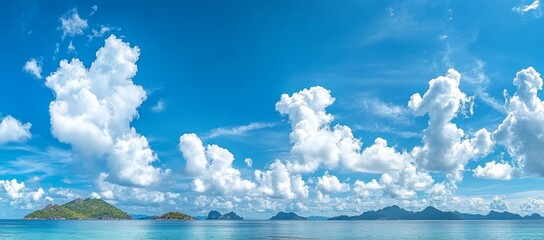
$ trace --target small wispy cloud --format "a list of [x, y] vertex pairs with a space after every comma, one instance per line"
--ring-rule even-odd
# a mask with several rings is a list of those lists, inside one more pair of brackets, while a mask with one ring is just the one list
[[79, 35], [83, 35], [84, 31], [88, 26], [87, 20], [86, 19], [82, 19], [75, 8], [74, 8], [67, 13], [59, 19], [61, 26], [58, 28], [63, 31], [62, 39], [63, 37], [63, 39], [67, 36], [73, 37], [74, 36]]
[[98, 28], [100, 29], [93, 29], [91, 30], [91, 34], [87, 35], [87, 36], [90, 42], [91, 41], [96, 38], [100, 38], [104, 36], [107, 33], [112, 31], [116, 29], [106, 25], [102, 25]]
[[356, 124], [353, 128], [354, 131], [360, 131], [378, 133], [386, 133], [394, 135], [403, 138], [407, 139], [412, 138], [421, 138], [422, 136], [421, 132], [416, 132], [400, 130], [398, 129], [383, 125], [376, 124], [362, 125]]
[[277, 125], [277, 123], [272, 123], [254, 122], [256, 123], [252, 123], [245, 125], [241, 126], [224, 128], [225, 127], [218, 128], [211, 130], [209, 134], [205, 137], [208, 138], [214, 138], [224, 136], [240, 136], [248, 133], [248, 132], [257, 130], [267, 128], [273, 127]]
[[397, 118], [405, 114], [406, 109], [400, 106], [389, 103], [383, 102], [377, 99], [370, 99], [363, 101], [364, 108], [371, 110], [375, 110], [376, 115], [388, 118]]
[[517, 6], [512, 9], [512, 11], [516, 12], [522, 15], [523, 15], [529, 12], [533, 12], [534, 13], [533, 17], [538, 18], [542, 16], [542, 13], [540, 7], [540, 0], [536, 0], [530, 4]]
[[500, 112], [505, 112], [504, 104], [495, 98], [493, 98], [487, 91], [486, 93], [486, 88], [489, 84], [490, 80], [486, 74], [484, 69], [486, 64], [481, 60], [476, 60], [474, 67], [467, 72], [463, 77], [465, 82], [469, 84], [470, 88], [474, 90], [473, 94], [478, 98], [482, 100], [485, 104]]
[[150, 109], [154, 112], [164, 112], [162, 111], [166, 110], [166, 105], [165, 103], [162, 99], [160, 100]]
[[91, 8], [91, 11], [89, 15], [90, 16], [94, 15], [97, 11], [98, 10], [98, 6], [97, 5], [93, 5]]
[[32, 75], [38, 79], [42, 79], [42, 74], [41, 76], [42, 70], [42, 66], [41, 62], [35, 59], [36, 58], [31, 58], [31, 59], [27, 61], [23, 67], [23, 70], [28, 73]]
[[423, 21], [417, 14], [413, 7], [413, 3], [408, 4], [401, 1], [400, 0], [398, 6], [385, 8], [384, 12], [373, 25], [365, 35], [363, 42], [363, 45], [372, 44], [387, 39], [403, 39], [422, 36], [430, 33], [439, 28], [441, 23], [434, 21]]
[[363, 98], [359, 103], [359, 107], [361, 107], [365, 113], [371, 114], [380, 118], [388, 119], [398, 124], [405, 124], [411, 122], [407, 115], [411, 114], [405, 106], [396, 105], [392, 103], [382, 101], [376, 98]]
[[67, 53], [75, 53], [76, 51], [76, 49], [72, 41], [70, 41], [68, 46], [67, 47]]
[[52, 147], [45, 149], [39, 149], [34, 147], [24, 146], [11, 147], [9, 146], [1, 146], [0, 150], [8, 152], [12, 151], [15, 152], [19, 152], [20, 156], [13, 159], [5, 159], [4, 163], [0, 167], [0, 175], [5, 174], [24, 175], [37, 174], [43, 177], [51, 176], [57, 174], [67, 167], [73, 160], [73, 155], [71, 151]]
[[248, 168], [251, 168], [253, 164], [253, 162], [251, 158], [245, 158], [244, 162], [245, 162]]

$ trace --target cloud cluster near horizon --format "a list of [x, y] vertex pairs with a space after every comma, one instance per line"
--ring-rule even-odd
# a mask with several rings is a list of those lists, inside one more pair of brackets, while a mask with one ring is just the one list
[[[283, 94], [276, 104], [276, 110], [287, 117], [291, 125], [291, 159], [276, 160], [264, 170], [255, 170], [253, 178], [244, 179], [241, 172], [233, 166], [234, 156], [227, 149], [214, 145], [205, 146], [197, 134], [185, 134], [180, 137], [180, 150], [186, 162], [185, 175], [194, 177], [190, 188], [195, 192], [215, 196], [244, 198], [248, 201], [271, 198], [299, 200], [298, 208], [306, 207], [299, 201], [314, 194], [323, 202], [330, 201], [330, 194], [352, 191], [356, 198], [383, 197], [394, 199], [412, 199], [419, 193], [427, 194], [433, 200], [446, 201], [437, 197], [451, 195], [456, 185], [463, 178], [457, 172], [463, 171], [468, 161], [489, 154], [496, 142], [505, 146], [516, 161], [515, 168], [507, 163], [488, 162], [484, 167], [478, 166], [473, 173], [478, 178], [512, 179], [513, 172], [540, 174], [539, 148], [531, 148], [527, 141], [534, 142], [543, 129], [528, 130], [524, 127], [542, 125], [542, 102], [536, 94], [543, 87], [540, 75], [531, 67], [519, 72], [513, 82], [519, 89], [507, 102], [508, 116], [493, 134], [482, 128], [469, 137], [451, 121], [459, 114], [472, 113], [471, 99], [459, 89], [461, 74], [451, 68], [446, 75], [430, 80], [428, 89], [423, 96], [416, 92], [407, 103], [416, 116], [429, 115], [428, 127], [423, 131], [422, 146], [400, 150], [388, 145], [387, 140], [379, 137], [366, 148], [348, 126], [337, 124], [332, 126], [334, 116], [325, 110], [336, 101], [330, 91], [320, 86], [304, 89], [291, 95]], [[138, 134], [130, 124], [133, 118], [138, 116], [137, 109], [146, 98], [145, 90], [131, 81], [137, 71], [138, 49], [111, 35], [96, 53], [97, 58], [88, 70], [78, 59], [60, 61], [60, 68], [46, 78], [46, 86], [55, 92], [56, 99], [50, 103], [52, 133], [59, 141], [67, 143], [86, 161], [98, 161], [97, 166], [104, 162], [107, 167], [100, 170], [97, 192], [93, 193], [94, 197], [113, 199], [120, 194], [121, 198], [131, 192], [159, 182], [164, 171], [152, 165], [157, 159], [144, 136]], [[9, 116], [2, 120], [2, 137], [8, 141], [21, 141], [30, 137], [29, 124], [24, 125]], [[338, 169], [351, 172], [381, 174], [380, 178], [366, 182], [356, 179], [352, 186], [331, 173]], [[14, 182], [1, 182], [12, 199], [39, 199], [44, 194], [42, 189], [27, 198], [17, 192], [25, 187]], [[209, 137], [237, 134], [257, 128], [267, 127], [271, 124], [254, 124], [243, 127], [230, 129], [217, 129]], [[317, 179], [314, 189], [304, 178], [304, 174], [314, 173], [320, 169], [326, 169], [325, 174]], [[443, 182], [435, 182], [429, 172], [442, 172], [451, 176]], [[505, 209], [504, 198], [493, 198], [491, 209]], [[164, 193], [150, 192], [152, 201], [164, 201]], [[25, 67], [37, 65], [32, 59]], [[17, 129], [14, 133], [7, 133], [7, 129]], [[532, 166], [529, 171], [524, 169], [527, 165]], [[31, 73], [38, 74], [29, 67]]]
[[[351, 191], [358, 198], [368, 198], [413, 199], [420, 194], [426, 195], [429, 204], [444, 206], [460, 200], [453, 195], [469, 161], [481, 159], [493, 152], [496, 144], [504, 146], [515, 161], [509, 163], [492, 161], [473, 169], [474, 176], [480, 178], [508, 180], [517, 177], [526, 177], [541, 173], [539, 166], [543, 163], [537, 156], [543, 153], [536, 146], [528, 143], [537, 141], [543, 130], [534, 126], [544, 126], [540, 119], [542, 102], [536, 94], [542, 87], [542, 78], [533, 68], [529, 67], [518, 72], [513, 82], [519, 89], [506, 103], [507, 117], [497, 129], [488, 130], [483, 128], [470, 135], [451, 121], [459, 115], [468, 117], [474, 113], [473, 100], [460, 90], [461, 74], [453, 69], [448, 70], [447, 74], [429, 81], [429, 88], [422, 97], [418, 92], [410, 98], [407, 105], [416, 116], [429, 115], [428, 126], [423, 132], [422, 146], [416, 146], [412, 149], [396, 149], [388, 145], [386, 139], [378, 137], [371, 145], [364, 147], [360, 139], [355, 138], [349, 126], [337, 124], [331, 127], [334, 117], [325, 110], [336, 101], [330, 91], [320, 86], [304, 89], [291, 95], [283, 94], [276, 104], [276, 111], [287, 116], [291, 125], [291, 158], [283, 160], [275, 160], [265, 171], [255, 170], [255, 180], [242, 180], [238, 171], [232, 168], [233, 155], [227, 150], [220, 147], [223, 156], [228, 156], [228, 167], [235, 174], [220, 174], [216, 172], [206, 174], [207, 184], [198, 177], [193, 180], [193, 191], [223, 196], [228, 193], [242, 189], [246, 196], [260, 198], [264, 196], [287, 199], [301, 199], [315, 194], [320, 200], [330, 201], [329, 194]], [[202, 141], [194, 134], [185, 134], [180, 141], [180, 149], [187, 161], [186, 172], [203, 172], [208, 162], [213, 163], [218, 160], [205, 156]], [[339, 171], [382, 174], [380, 178], [365, 182], [357, 179], [353, 185], [341, 181], [329, 171]], [[498, 196], [491, 201], [490, 209], [507, 210], [504, 197]], [[304, 174], [313, 174], [322, 169], [328, 170], [314, 182], [306, 182]], [[431, 176], [432, 172], [443, 173], [448, 177], [439, 183]], [[221, 185], [220, 191], [206, 191], [218, 183], [231, 183]], [[315, 192], [311, 191], [310, 183], [315, 183]], [[198, 144], [192, 144], [185, 139], [191, 138]], [[211, 144], [208, 148], [220, 148]], [[531, 170], [524, 168], [532, 164]], [[201, 159], [198, 165], [195, 159]]]
[[[211, 204], [206, 196], [218, 196], [224, 198], [223, 203], [231, 207], [243, 201], [267, 204], [272, 199], [283, 199], [283, 204], [296, 203], [289, 208], [306, 209], [304, 200], [316, 195], [316, 204], [330, 203], [332, 194], [351, 192], [346, 202], [373, 198], [415, 200], [418, 195], [424, 195], [428, 204], [443, 205], [457, 200], [453, 194], [469, 160], [482, 158], [492, 152], [495, 144], [503, 145], [515, 162], [509, 163], [492, 161], [473, 169], [475, 177], [507, 180], [519, 176], [542, 175], [542, 163], [538, 158], [542, 151], [534, 143], [544, 130], [534, 126], [544, 126], [542, 102], [536, 93], [542, 89], [542, 80], [539, 73], [531, 67], [519, 71], [512, 83], [519, 88], [505, 105], [508, 115], [496, 130], [480, 129], [470, 136], [451, 121], [459, 115], [470, 116], [473, 112], [472, 99], [459, 89], [462, 74], [451, 68], [446, 75], [430, 80], [428, 90], [422, 95], [415, 93], [407, 102], [408, 109], [416, 116], [429, 115], [428, 126], [423, 132], [422, 145], [407, 149], [397, 149], [384, 138], [378, 136], [372, 143], [365, 146], [361, 140], [355, 137], [350, 127], [339, 124], [333, 125], [334, 116], [325, 110], [336, 101], [328, 89], [318, 86], [281, 96], [275, 107], [280, 114], [286, 116], [291, 126], [291, 154], [289, 159], [275, 160], [263, 170], [254, 170], [253, 176], [245, 176], [233, 166], [234, 156], [229, 150], [213, 144], [206, 146], [194, 132], [180, 136], [179, 148], [186, 163], [185, 172], [176, 174], [192, 177], [191, 189], [202, 196], [199, 204]], [[56, 95], [50, 106], [52, 133], [59, 141], [70, 144], [83, 161], [89, 161], [94, 166], [105, 166], [98, 169], [97, 191], [93, 193], [93, 197], [115, 200], [124, 199], [135, 192], [151, 198], [135, 200], [165, 202], [165, 194], [159, 191], [148, 191], [142, 188], [158, 184], [170, 170], [153, 166], [158, 159], [151, 149], [146, 137], [137, 133], [130, 123], [138, 115], [137, 108], [146, 100], [146, 92], [131, 80], [136, 75], [139, 49], [111, 35], [97, 52], [95, 61], [87, 69], [79, 59], [61, 61], [58, 69], [46, 78], [45, 83]], [[1, 134], [10, 141], [22, 141], [30, 137], [30, 124], [21, 124], [9, 115], [1, 123], [19, 130], [12, 134]], [[268, 123], [256, 123], [236, 128], [213, 130], [208, 139], [223, 135], [238, 135], [250, 130], [274, 126]], [[354, 173], [380, 174], [379, 178], [364, 181], [360, 180], [342, 181], [332, 173], [339, 170]], [[505, 208], [504, 198], [493, 198], [491, 209]], [[438, 183], [431, 175], [432, 171], [446, 174], [447, 178]], [[304, 177], [326, 169], [324, 175], [314, 180]], [[3, 186], [17, 196], [12, 184]], [[274, 209], [287, 207], [281, 204], [269, 208]]]
[[[214, 128], [201, 134], [179, 132], [177, 160], [185, 165], [183, 169], [163, 164], [151, 146], [153, 136], [144, 136], [132, 123], [140, 117], [138, 110], [150, 95], [134, 79], [138, 71], [139, 47], [130, 45], [124, 38], [109, 33], [114, 27], [100, 24], [98, 29], [90, 29], [88, 22], [74, 8], [59, 18], [62, 39], [70, 38], [68, 49], [71, 55], [76, 48], [71, 38], [86, 37], [89, 41], [105, 38], [103, 46], [95, 52], [96, 59], [87, 66], [78, 58], [60, 60], [58, 69], [48, 74], [44, 73], [42, 58], [30, 58], [23, 66], [23, 70], [37, 79], [45, 78], [44, 85], [55, 94], [49, 105], [50, 132], [54, 138], [70, 147], [78, 164], [85, 166], [86, 179], [92, 184], [91, 191], [75, 193], [68, 189], [53, 186], [44, 191], [39, 180], [28, 179], [32, 187], [17, 179], [0, 181], [0, 203], [3, 195], [14, 206], [26, 208], [42, 203], [83, 195], [128, 205], [159, 204], [185, 204], [197, 208], [242, 209], [246, 211], [313, 210], [341, 212], [372, 208], [392, 203], [418, 210], [427, 205], [451, 208], [468, 205], [471, 211], [496, 210], [503, 211], [513, 207], [504, 195], [491, 196], [487, 200], [480, 197], [462, 198], [454, 194], [463, 179], [463, 173], [468, 172], [476, 178], [506, 180], [521, 178], [540, 178], [544, 176], [544, 162], [538, 157], [543, 155], [544, 103], [539, 96], [543, 83], [540, 74], [532, 67], [520, 70], [512, 81], [517, 90], [511, 95], [505, 92], [506, 103], [501, 105], [486, 98], [506, 113], [497, 128], [465, 129], [456, 123], [460, 118], [469, 119], [480, 110], [474, 104], [476, 97], [486, 97], [480, 92], [473, 96], [461, 90], [461, 83], [468, 78], [452, 67], [444, 74], [428, 81], [428, 88], [415, 93], [400, 106], [375, 99], [364, 102], [363, 110], [387, 119], [408, 122], [413, 118], [427, 120], [422, 133], [410, 135], [419, 141], [403, 148], [399, 147], [394, 139], [381, 135], [364, 142], [359, 133], [366, 137], [366, 128], [344, 123], [344, 119], [328, 110], [341, 98], [325, 87], [317, 85], [281, 95], [275, 104], [269, 104], [287, 121], [253, 122], [246, 125]], [[241, 158], [222, 144], [214, 144], [225, 138], [254, 137], [248, 133], [289, 124], [289, 153], [271, 159]], [[32, 140], [31, 125], [8, 115], [0, 118], [0, 146]], [[518, 206], [523, 211], [544, 211], [544, 199], [529, 198]], [[521, 13], [540, 11], [540, 0], [512, 10]], [[157, 113], [166, 111], [167, 101], [160, 99], [149, 109]], [[496, 159], [494, 155], [499, 147], [506, 149], [508, 159]], [[177, 191], [181, 188], [193, 192], [184, 197]], [[98, 11], [95, 5], [89, 16]], [[262, 169], [257, 163], [267, 163]], [[482, 68], [483, 64], [478, 62], [476, 68]], [[448, 37], [439, 37], [444, 42]]]

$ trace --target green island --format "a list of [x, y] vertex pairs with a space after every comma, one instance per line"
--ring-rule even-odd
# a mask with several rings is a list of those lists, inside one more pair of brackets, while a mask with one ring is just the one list
[[130, 215], [101, 199], [89, 199], [91, 198], [83, 199], [80, 198], [62, 205], [50, 204], [44, 208], [31, 213], [25, 216], [24, 219], [35, 219], [58, 220], [94, 219], [105, 220], [128, 220], [133, 218]]
[[188, 215], [178, 212], [169, 212], [160, 216], [156, 216], [151, 219], [155, 220], [186, 220], [190, 221], [195, 220], [194, 218]]

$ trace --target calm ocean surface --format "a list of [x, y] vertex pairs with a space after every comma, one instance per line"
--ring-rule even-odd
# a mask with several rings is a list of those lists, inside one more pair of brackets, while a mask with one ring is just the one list
[[22, 239], [27, 240], [48, 239], [472, 239], [544, 239], [544, 221], [250, 221], [193, 221], [189, 222], [137, 220], [131, 221], [42, 221], [20, 220], [0, 220], [0, 239]]

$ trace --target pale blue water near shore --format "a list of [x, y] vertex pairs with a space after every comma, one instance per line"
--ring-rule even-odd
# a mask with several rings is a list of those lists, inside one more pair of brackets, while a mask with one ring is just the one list
[[0, 240], [21, 239], [27, 240], [48, 239], [155, 239], [159, 240], [166, 239], [544, 239], [544, 221], [378, 221], [197, 221], [187, 222], [165, 221], [48, 221], [13, 220], [0, 220]]

